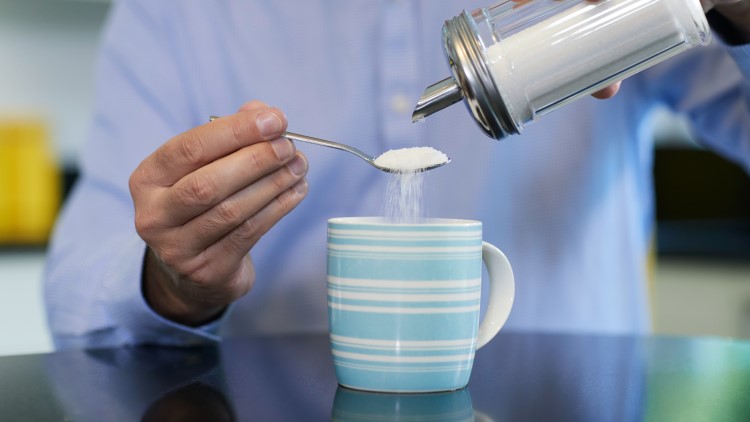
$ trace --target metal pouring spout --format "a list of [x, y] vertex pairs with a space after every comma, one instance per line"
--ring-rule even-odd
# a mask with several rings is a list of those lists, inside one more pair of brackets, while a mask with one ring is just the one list
[[452, 76], [427, 87], [417, 103], [412, 115], [412, 122], [417, 122], [432, 114], [441, 110], [463, 99], [463, 93], [456, 80]]

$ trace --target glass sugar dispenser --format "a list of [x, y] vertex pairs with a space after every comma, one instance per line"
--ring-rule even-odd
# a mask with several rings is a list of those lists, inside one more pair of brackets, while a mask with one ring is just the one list
[[694, 46], [709, 44], [710, 30], [699, 0], [505, 0], [471, 12], [465, 11], [443, 25], [443, 47], [453, 75], [427, 88], [415, 108], [412, 119], [416, 122], [463, 99], [472, 116], [487, 135], [498, 140], [521, 132], [525, 125], [574, 100], [597, 91]]

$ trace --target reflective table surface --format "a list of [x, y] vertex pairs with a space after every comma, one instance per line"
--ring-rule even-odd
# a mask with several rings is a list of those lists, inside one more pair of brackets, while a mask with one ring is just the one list
[[327, 336], [321, 335], [226, 339], [215, 346], [192, 348], [139, 347], [0, 357], [0, 421], [325, 421], [329, 420], [352, 421], [407, 420], [426, 421], [750, 421], [750, 342], [711, 338], [595, 336], [515, 333], [502, 333], [477, 353], [469, 387], [453, 392], [429, 394], [383, 394], [359, 392], [338, 387], [332, 365]]

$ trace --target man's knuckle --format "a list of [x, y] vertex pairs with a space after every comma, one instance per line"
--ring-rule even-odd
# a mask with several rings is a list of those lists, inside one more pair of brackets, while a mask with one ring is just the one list
[[250, 239], [256, 237], [259, 230], [259, 226], [255, 218], [247, 219], [240, 224], [235, 232], [235, 236], [243, 242]]
[[257, 172], [264, 170], [265, 164], [264, 166], [264, 161], [260, 155], [260, 151], [256, 148], [250, 147], [252, 148], [248, 148], [248, 153], [249, 167]]
[[241, 215], [241, 211], [238, 206], [234, 203], [230, 201], [223, 201], [215, 206], [215, 213], [220, 225], [221, 224], [231, 225], [236, 223], [240, 221]]
[[151, 227], [148, 221], [144, 218], [137, 215], [136, 216], [134, 220], [134, 223], [136, 231], [141, 237], [143, 237], [149, 232]]
[[280, 215], [285, 215], [289, 213], [295, 206], [295, 202], [291, 196], [286, 192], [280, 195], [279, 195], [274, 199], [275, 203]]
[[259, 235], [260, 227], [253, 217], [244, 221], [236, 227], [228, 237], [229, 246], [234, 250], [239, 251], [243, 251], [249, 247]]
[[235, 141], [237, 145], [241, 145], [245, 144], [244, 140], [247, 136], [247, 131], [246, 126], [242, 120], [243, 119], [229, 119], [229, 125], [232, 136]]
[[160, 260], [169, 267], [177, 269], [183, 264], [184, 256], [181, 248], [176, 245], [170, 244], [164, 244], [159, 246], [158, 251], [154, 248]]
[[143, 237], [147, 237], [159, 227], [159, 219], [154, 213], [150, 213], [137, 210], [135, 214], [134, 223], [136, 231], [139, 235]]
[[186, 137], [185, 139], [178, 143], [178, 152], [181, 158], [189, 164], [194, 165], [199, 165], [203, 163], [205, 159], [205, 142], [204, 138], [195, 133], [193, 136]]
[[128, 186], [132, 196], [139, 191], [141, 185], [142, 175], [142, 171], [139, 166], [130, 176], [128, 180]]
[[194, 177], [190, 179], [181, 190], [181, 195], [183, 198], [183, 202], [187, 205], [203, 206], [203, 207], [212, 205], [216, 199], [217, 191], [216, 186], [212, 179], [204, 176], [205, 177]]
[[183, 265], [183, 274], [192, 282], [199, 286], [205, 286], [211, 283], [213, 273], [210, 260], [205, 253], [200, 253], [193, 257]]
[[274, 187], [276, 191], [282, 192], [287, 188], [290, 182], [290, 179], [287, 172], [277, 171], [270, 175], [270, 180]]
[[216, 220], [212, 218], [198, 218], [195, 223], [191, 225], [191, 229], [195, 231], [194, 235], [198, 237], [203, 237], [212, 236], [220, 231], [220, 227]]

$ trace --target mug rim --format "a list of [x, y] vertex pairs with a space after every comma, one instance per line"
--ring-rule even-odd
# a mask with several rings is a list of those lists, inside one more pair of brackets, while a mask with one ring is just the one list
[[353, 225], [386, 226], [418, 226], [422, 227], [455, 226], [465, 226], [482, 225], [481, 221], [468, 219], [448, 218], [423, 218], [415, 222], [408, 222], [408, 223], [388, 221], [385, 217], [379, 216], [353, 216], [351, 217], [336, 217], [328, 219], [328, 224]]

